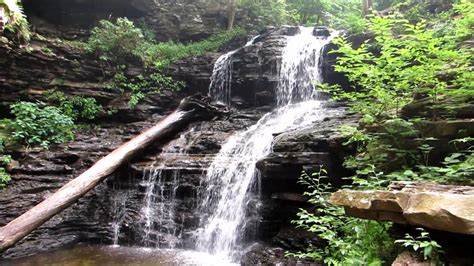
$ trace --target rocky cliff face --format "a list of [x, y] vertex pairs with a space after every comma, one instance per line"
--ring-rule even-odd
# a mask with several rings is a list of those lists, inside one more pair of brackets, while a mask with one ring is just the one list
[[104, 1], [86, 0], [74, 0], [70, 1], [52, 0], [38, 1], [27, 0], [23, 1], [27, 15], [37, 31], [71, 38], [87, 36], [89, 31], [99, 20], [111, 17], [127, 17], [132, 20], [146, 22], [157, 34], [157, 39], [161, 41], [176, 40], [182, 41], [199, 40], [207, 37], [227, 27], [227, 1], [223, 0], [210, 1], [180, 0], [176, 1], [164, 0], [108, 0]]
[[[286, 43], [286, 37], [295, 35], [299, 33], [300, 28], [292, 26], [284, 26], [276, 28], [268, 28], [255, 37], [251, 45], [243, 45], [251, 38], [237, 40], [227, 48], [227, 52], [235, 49], [235, 53], [231, 57], [231, 93], [230, 98], [232, 106], [241, 109], [265, 106], [276, 106], [276, 100], [275, 89], [278, 84], [282, 50]], [[184, 60], [175, 64], [168, 69], [168, 73], [178, 79], [185, 81], [188, 85], [187, 89], [204, 94], [209, 93], [210, 78], [213, 69], [214, 63], [218, 58], [220, 54], [207, 54], [206, 56]], [[348, 82], [339, 74], [334, 71], [335, 55], [328, 53], [336, 47], [330, 44], [324, 50], [321, 65], [323, 79], [327, 82], [334, 84], [340, 82], [344, 88], [348, 88]], [[318, 30], [314, 34], [322, 34]]]
[[[275, 104], [274, 89], [277, 83], [281, 50], [285, 45], [285, 36], [296, 34], [298, 27], [284, 27], [269, 30], [261, 34], [252, 45], [238, 49], [233, 58], [232, 105], [236, 107], [230, 115], [208, 122], [190, 124], [185, 135], [187, 154], [172, 158], [161, 154], [164, 143], [157, 143], [142, 156], [92, 191], [72, 207], [60, 214], [29, 236], [18, 245], [2, 255], [6, 258], [23, 256], [79, 242], [111, 244], [114, 238], [113, 221], [117, 214], [115, 204], [118, 196], [127, 195], [119, 240], [121, 244], [143, 244], [141, 232], [143, 224], [141, 213], [146, 192], [145, 178], [155, 163], [164, 161], [162, 184], [167, 192], [173, 187], [176, 191], [174, 207], [176, 211], [170, 219], [178, 231], [172, 234], [158, 231], [150, 238], [154, 245], [164, 245], [179, 232], [181, 238], [174, 244], [178, 247], [192, 246], [192, 232], [198, 226], [199, 214], [196, 209], [196, 196], [201, 179], [214, 155], [218, 152], [228, 136], [253, 124], [265, 113], [271, 110]], [[58, 89], [66, 93], [94, 97], [103, 105], [113, 107], [119, 111], [112, 116], [101, 117], [96, 121], [100, 125], [94, 129], [81, 131], [75, 141], [61, 147], [54, 147], [50, 150], [11, 151], [16, 162], [9, 167], [14, 179], [7, 189], [0, 191], [0, 225], [5, 224], [39, 202], [120, 144], [151, 125], [176, 106], [182, 96], [196, 93], [207, 94], [213, 65], [221, 53], [211, 53], [198, 58], [192, 58], [176, 63], [167, 70], [170, 75], [187, 82], [187, 87], [178, 94], [165, 91], [160, 95], [150, 96], [134, 110], [126, 108], [126, 97], [106, 88], [115, 69], [100, 64], [91, 57], [80, 53], [63, 43], [44, 40], [33, 40], [33, 51], [28, 52], [14, 47], [11, 43], [3, 42], [0, 46], [2, 108], [1, 117], [8, 116], [7, 106], [17, 100], [42, 100], [47, 89]], [[336, 105], [327, 105], [327, 118], [319, 123], [297, 131], [283, 132], [275, 137], [274, 152], [258, 163], [262, 180], [262, 204], [256, 209], [252, 209], [254, 220], [246, 230], [248, 237], [267, 241], [269, 245], [288, 248], [296, 247], [312, 238], [291, 230], [288, 221], [293, 219], [298, 208], [306, 205], [300, 195], [304, 188], [297, 185], [296, 181], [302, 170], [312, 171], [322, 163], [330, 166], [331, 175], [336, 179], [345, 174], [341, 166], [342, 158], [349, 150], [342, 147], [342, 137], [336, 134], [337, 126], [344, 122], [351, 122], [354, 118], [345, 115], [345, 107]], [[143, 71], [140, 66], [132, 66], [127, 70], [131, 74]], [[226, 50], [236, 49], [244, 44], [246, 40], [240, 40]], [[255, 257], [249, 256], [246, 261], [254, 261]], [[158, 221], [152, 221], [155, 228]], [[255, 225], [259, 228], [256, 236]]]

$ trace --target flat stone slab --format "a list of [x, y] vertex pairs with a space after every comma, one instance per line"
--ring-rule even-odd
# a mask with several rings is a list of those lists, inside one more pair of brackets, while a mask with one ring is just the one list
[[464, 234], [474, 235], [474, 187], [464, 186], [450, 186], [431, 183], [399, 182], [394, 182], [389, 186], [389, 190], [385, 191], [365, 191], [343, 190], [338, 191], [332, 194], [329, 201], [334, 205], [343, 206], [347, 215], [360, 218], [373, 220], [390, 221], [407, 224], [418, 225], [438, 230]]

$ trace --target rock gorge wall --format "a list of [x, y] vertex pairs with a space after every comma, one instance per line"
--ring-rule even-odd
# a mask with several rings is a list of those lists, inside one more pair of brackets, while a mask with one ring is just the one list
[[[35, 39], [32, 44], [33, 51], [27, 52], [5, 41], [0, 46], [0, 90], [2, 97], [1, 117], [8, 117], [7, 106], [18, 99], [31, 101], [44, 99], [43, 93], [50, 89], [57, 89], [69, 94], [93, 97], [107, 107], [112, 107], [118, 111], [114, 115], [101, 117], [96, 121], [99, 127], [80, 131], [75, 141], [48, 151], [36, 149], [11, 151], [15, 162], [10, 168], [13, 179], [7, 189], [0, 191], [0, 227], [36, 204], [119, 145], [153, 124], [162, 116], [174, 108], [183, 96], [196, 93], [207, 94], [213, 66], [219, 54], [211, 53], [201, 57], [187, 59], [177, 63], [167, 70], [174, 78], [187, 81], [187, 87], [178, 94], [166, 91], [159, 95], [150, 96], [133, 111], [126, 107], [126, 96], [107, 88], [114, 69], [97, 63], [93, 58], [78, 52], [61, 42]], [[164, 169], [164, 187], [176, 186], [172, 179], [173, 174], [178, 170], [180, 178], [176, 188], [176, 213], [172, 219], [180, 230], [182, 240], [176, 244], [180, 247], [188, 247], [192, 245], [191, 231], [196, 229], [199, 215], [194, 208], [200, 180], [212, 159], [228, 136], [253, 124], [266, 112], [272, 109], [275, 103], [274, 90], [277, 83], [281, 50], [285, 45], [285, 36], [297, 33], [298, 27], [283, 27], [268, 30], [260, 35], [252, 45], [238, 50], [233, 57], [232, 104], [236, 108], [229, 116], [208, 122], [188, 125], [195, 129], [186, 135], [188, 151], [186, 156], [169, 160]], [[354, 122], [355, 118], [344, 115], [344, 106], [327, 105], [328, 117], [320, 123], [295, 132], [283, 132], [275, 137], [274, 152], [259, 162], [258, 167], [262, 174], [262, 204], [256, 209], [249, 209], [255, 219], [247, 229], [248, 239], [257, 237], [271, 245], [287, 248], [300, 247], [303, 242], [310, 241], [308, 235], [295, 233], [288, 224], [299, 207], [306, 206], [300, 194], [305, 188], [297, 185], [296, 181], [302, 170], [312, 171], [321, 164], [330, 165], [331, 176], [337, 178], [346, 174], [341, 165], [344, 154], [351, 151], [341, 147], [342, 139], [334, 130], [343, 122]], [[113, 203], [118, 192], [128, 194], [120, 244], [140, 244], [140, 212], [145, 192], [143, 173], [150, 169], [153, 163], [164, 159], [160, 153], [164, 143], [158, 143], [143, 156], [129, 165], [95, 189], [73, 206], [54, 218], [9, 251], [1, 255], [5, 258], [20, 257], [80, 242], [112, 244], [114, 231], [111, 225], [115, 211]], [[132, 65], [126, 71], [131, 75], [144, 71], [141, 67]], [[243, 41], [231, 44], [227, 51], [243, 45]], [[322, 67], [331, 71], [330, 61], [325, 60]], [[51, 49], [53, 53], [45, 53], [45, 47]], [[162, 240], [156, 239], [157, 245]]]
[[102, 0], [73, 0], [69, 1], [57, 0], [46, 0], [42, 1], [24, 0], [25, 10], [37, 31], [70, 38], [87, 36], [89, 31], [99, 20], [111, 17], [127, 17], [133, 20], [146, 22], [157, 34], [157, 39], [161, 41], [175, 40], [184, 41], [199, 40], [207, 37], [226, 28], [227, 26], [228, 1], [222, 0], [215, 0], [211, 1], [201, 0]]

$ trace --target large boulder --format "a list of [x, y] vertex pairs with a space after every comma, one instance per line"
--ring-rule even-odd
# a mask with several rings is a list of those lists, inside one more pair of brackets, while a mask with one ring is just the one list
[[341, 190], [333, 194], [330, 199], [330, 203], [344, 207], [347, 215], [367, 219], [392, 221], [398, 223], [403, 223], [422, 226], [438, 230], [464, 234], [474, 235], [474, 187], [441, 185], [429, 183], [396, 182], [391, 184], [389, 191], [361, 191]]

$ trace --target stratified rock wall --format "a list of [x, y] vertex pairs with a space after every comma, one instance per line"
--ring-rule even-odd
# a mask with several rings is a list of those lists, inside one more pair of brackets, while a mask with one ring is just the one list
[[[86, 169], [117, 146], [151, 125], [177, 105], [181, 97], [196, 93], [207, 94], [214, 63], [220, 54], [212, 53], [178, 62], [166, 70], [170, 75], [187, 83], [187, 87], [178, 93], [166, 91], [162, 94], [148, 97], [132, 111], [126, 106], [127, 96], [108, 88], [115, 69], [98, 62], [92, 57], [74, 50], [65, 44], [35, 39], [32, 44], [33, 52], [19, 49], [10, 43], [0, 43], [0, 92], [2, 97], [0, 107], [0, 118], [8, 117], [8, 105], [18, 100], [44, 100], [44, 92], [53, 89], [61, 90], [67, 94], [93, 97], [106, 107], [112, 107], [117, 111], [114, 115], [98, 118], [99, 127], [81, 131], [75, 141], [49, 150], [11, 151], [15, 162], [10, 168], [13, 180], [5, 190], [0, 191], [0, 227], [20, 215]], [[193, 209], [201, 178], [215, 154], [219, 152], [221, 146], [230, 135], [253, 124], [265, 113], [271, 110], [276, 102], [274, 90], [277, 85], [281, 50], [286, 45], [286, 36], [298, 33], [298, 27], [283, 27], [266, 30], [249, 46], [239, 49], [233, 56], [232, 105], [237, 108], [229, 116], [208, 122], [192, 124], [188, 128], [197, 128], [191, 135], [192, 144], [188, 146], [188, 156], [171, 161], [165, 169], [165, 186], [173, 185], [170, 178], [173, 171], [179, 170], [182, 177], [177, 188], [177, 209], [174, 221], [184, 233], [178, 247], [189, 247], [192, 243], [190, 231], [196, 228], [200, 215]], [[344, 122], [354, 122], [354, 117], [346, 116], [344, 106], [328, 105], [326, 119], [318, 123], [297, 131], [283, 132], [276, 136], [273, 153], [259, 162], [257, 167], [261, 170], [263, 204], [259, 209], [251, 208], [248, 212], [259, 212], [254, 221], [259, 227], [258, 238], [268, 240], [278, 234], [273, 242], [281, 246], [293, 246], [299, 241], [291, 238], [292, 233], [282, 231], [300, 207], [305, 206], [304, 199], [299, 195], [305, 188], [297, 185], [296, 181], [302, 170], [313, 171], [322, 163], [336, 180], [346, 172], [341, 166], [342, 158], [350, 151], [342, 147], [343, 138], [337, 134], [337, 127]], [[9, 258], [23, 256], [79, 242], [112, 244], [113, 235], [112, 220], [114, 214], [113, 203], [115, 195], [120, 191], [129, 193], [130, 197], [127, 203], [127, 213], [122, 227], [123, 233], [119, 239], [121, 244], [137, 244], [141, 241], [138, 229], [145, 190], [143, 183], [143, 171], [151, 168], [152, 163], [163, 160], [160, 154], [163, 143], [157, 143], [144, 156], [123, 169], [120, 173], [95, 189], [73, 206], [54, 218], [28, 237], [21, 243], [2, 255]], [[140, 66], [131, 64], [126, 72], [136, 75], [144, 71]], [[143, 5], [143, 1], [135, 1], [133, 6]], [[245, 41], [235, 45], [242, 47]], [[249, 227], [248, 235], [254, 234]], [[237, 49], [233, 46], [225, 50]], [[200, 6], [206, 3], [198, 1]]]
[[86, 37], [90, 29], [96, 25], [99, 20], [108, 18], [125, 17], [138, 22], [143, 20], [156, 32], [158, 40], [163, 41], [173, 40], [185, 41], [200, 40], [227, 28], [227, 1], [223, 0], [206, 1], [202, 0], [97, 0], [44, 0], [40, 1], [32, 0], [23, 0], [25, 10], [34, 27], [41, 32], [73, 38], [78, 37]]

